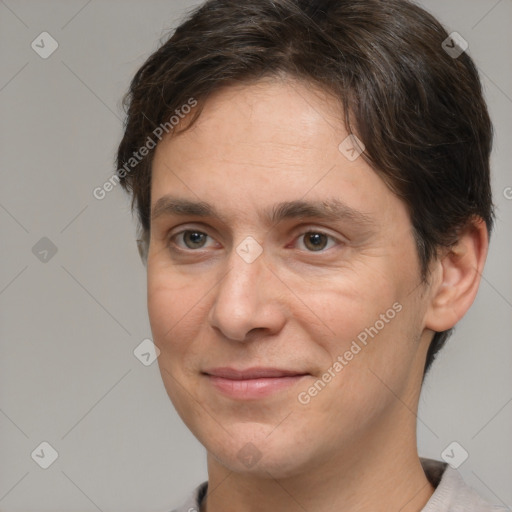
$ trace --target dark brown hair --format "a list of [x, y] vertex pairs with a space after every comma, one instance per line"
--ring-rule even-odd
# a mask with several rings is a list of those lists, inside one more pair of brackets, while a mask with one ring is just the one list
[[[490, 182], [489, 158], [492, 144], [492, 128], [475, 64], [465, 51], [456, 57], [442, 48], [449, 35], [435, 18], [418, 6], [405, 0], [210, 0], [195, 10], [147, 60], [134, 76], [124, 102], [127, 112], [124, 135], [117, 153], [117, 173], [123, 187], [132, 194], [132, 208], [136, 208], [143, 237], [147, 242], [150, 228], [150, 195], [152, 150], [136, 165], [125, 166], [166, 122], [193, 98], [198, 104], [189, 127], [196, 120], [210, 94], [225, 86], [256, 81], [264, 77], [289, 76], [318, 86], [334, 95], [343, 107], [345, 127], [362, 141], [366, 147], [363, 156], [391, 189], [408, 207], [416, 241], [423, 280], [427, 280], [429, 264], [436, 256], [438, 249], [452, 245], [461, 229], [478, 216], [484, 220], [490, 234], [494, 218]], [[451, 330], [434, 334], [427, 356], [425, 373], [450, 334]], [[448, 39], [451, 48], [455, 40]]]

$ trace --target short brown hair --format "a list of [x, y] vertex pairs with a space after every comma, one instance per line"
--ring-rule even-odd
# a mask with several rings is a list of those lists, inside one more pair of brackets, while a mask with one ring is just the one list
[[[489, 161], [492, 144], [492, 128], [476, 67], [466, 51], [455, 57], [444, 50], [442, 44], [450, 36], [437, 20], [419, 6], [405, 0], [209, 0], [192, 12], [159, 49], [151, 55], [134, 76], [124, 102], [127, 113], [124, 135], [117, 152], [117, 170], [122, 186], [132, 194], [132, 208], [136, 208], [143, 237], [148, 240], [150, 228], [150, 198], [152, 150], [132, 171], [126, 164], [161, 124], [168, 123], [170, 116], [193, 97], [199, 105], [188, 128], [194, 123], [211, 93], [225, 86], [256, 81], [264, 77], [289, 76], [321, 87], [339, 100], [344, 112], [343, 122], [349, 133], [354, 133], [365, 145], [364, 157], [390, 188], [408, 206], [424, 280], [428, 279], [428, 269], [439, 248], [453, 245], [461, 229], [476, 218], [481, 217], [491, 233], [494, 218], [490, 181]], [[450, 330], [435, 333], [427, 355], [425, 373], [450, 334]]]

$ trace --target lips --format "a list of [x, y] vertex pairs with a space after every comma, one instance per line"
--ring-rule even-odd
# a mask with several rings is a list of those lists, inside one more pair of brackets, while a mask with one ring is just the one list
[[269, 368], [250, 368], [242, 370], [238, 370], [231, 368], [224, 367], [211, 369], [203, 372], [214, 389], [223, 395], [235, 400], [255, 400], [264, 398], [281, 392], [294, 385], [301, 379], [309, 375], [308, 373], [292, 370]]
[[227, 367], [220, 368], [215, 368], [202, 372], [215, 377], [218, 377], [234, 380], [244, 380], [264, 378], [274, 378], [287, 377], [307, 374], [307, 372], [270, 368], [262, 368], [258, 367], [242, 370], [238, 370]]

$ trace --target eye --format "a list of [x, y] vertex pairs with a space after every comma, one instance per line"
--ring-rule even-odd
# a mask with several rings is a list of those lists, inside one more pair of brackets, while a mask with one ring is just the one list
[[182, 249], [191, 249], [191, 250], [204, 248], [206, 245], [207, 239], [210, 238], [206, 233], [196, 230], [184, 230], [172, 236], [170, 240], [172, 242]]
[[[338, 241], [331, 236], [325, 233], [318, 231], [308, 231], [308, 232], [301, 234], [297, 240], [300, 241], [302, 240], [302, 244], [298, 244], [304, 246], [308, 252], [319, 252], [331, 247], [339, 243]], [[330, 240], [332, 242], [330, 246], [329, 244]]]

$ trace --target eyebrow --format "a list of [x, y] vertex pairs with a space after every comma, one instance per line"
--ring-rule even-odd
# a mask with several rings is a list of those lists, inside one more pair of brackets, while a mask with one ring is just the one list
[[[346, 220], [364, 227], [371, 227], [376, 225], [375, 220], [367, 214], [348, 206], [340, 200], [334, 198], [321, 201], [311, 201], [297, 200], [278, 203], [263, 212], [263, 217], [268, 224], [275, 224], [286, 219], [307, 218], [316, 218], [328, 221], [337, 221]], [[165, 195], [158, 199], [152, 208], [151, 219], [153, 221], [162, 216], [190, 216], [217, 219], [226, 224], [228, 220], [212, 205], [206, 202], [190, 200], [169, 195]]]

